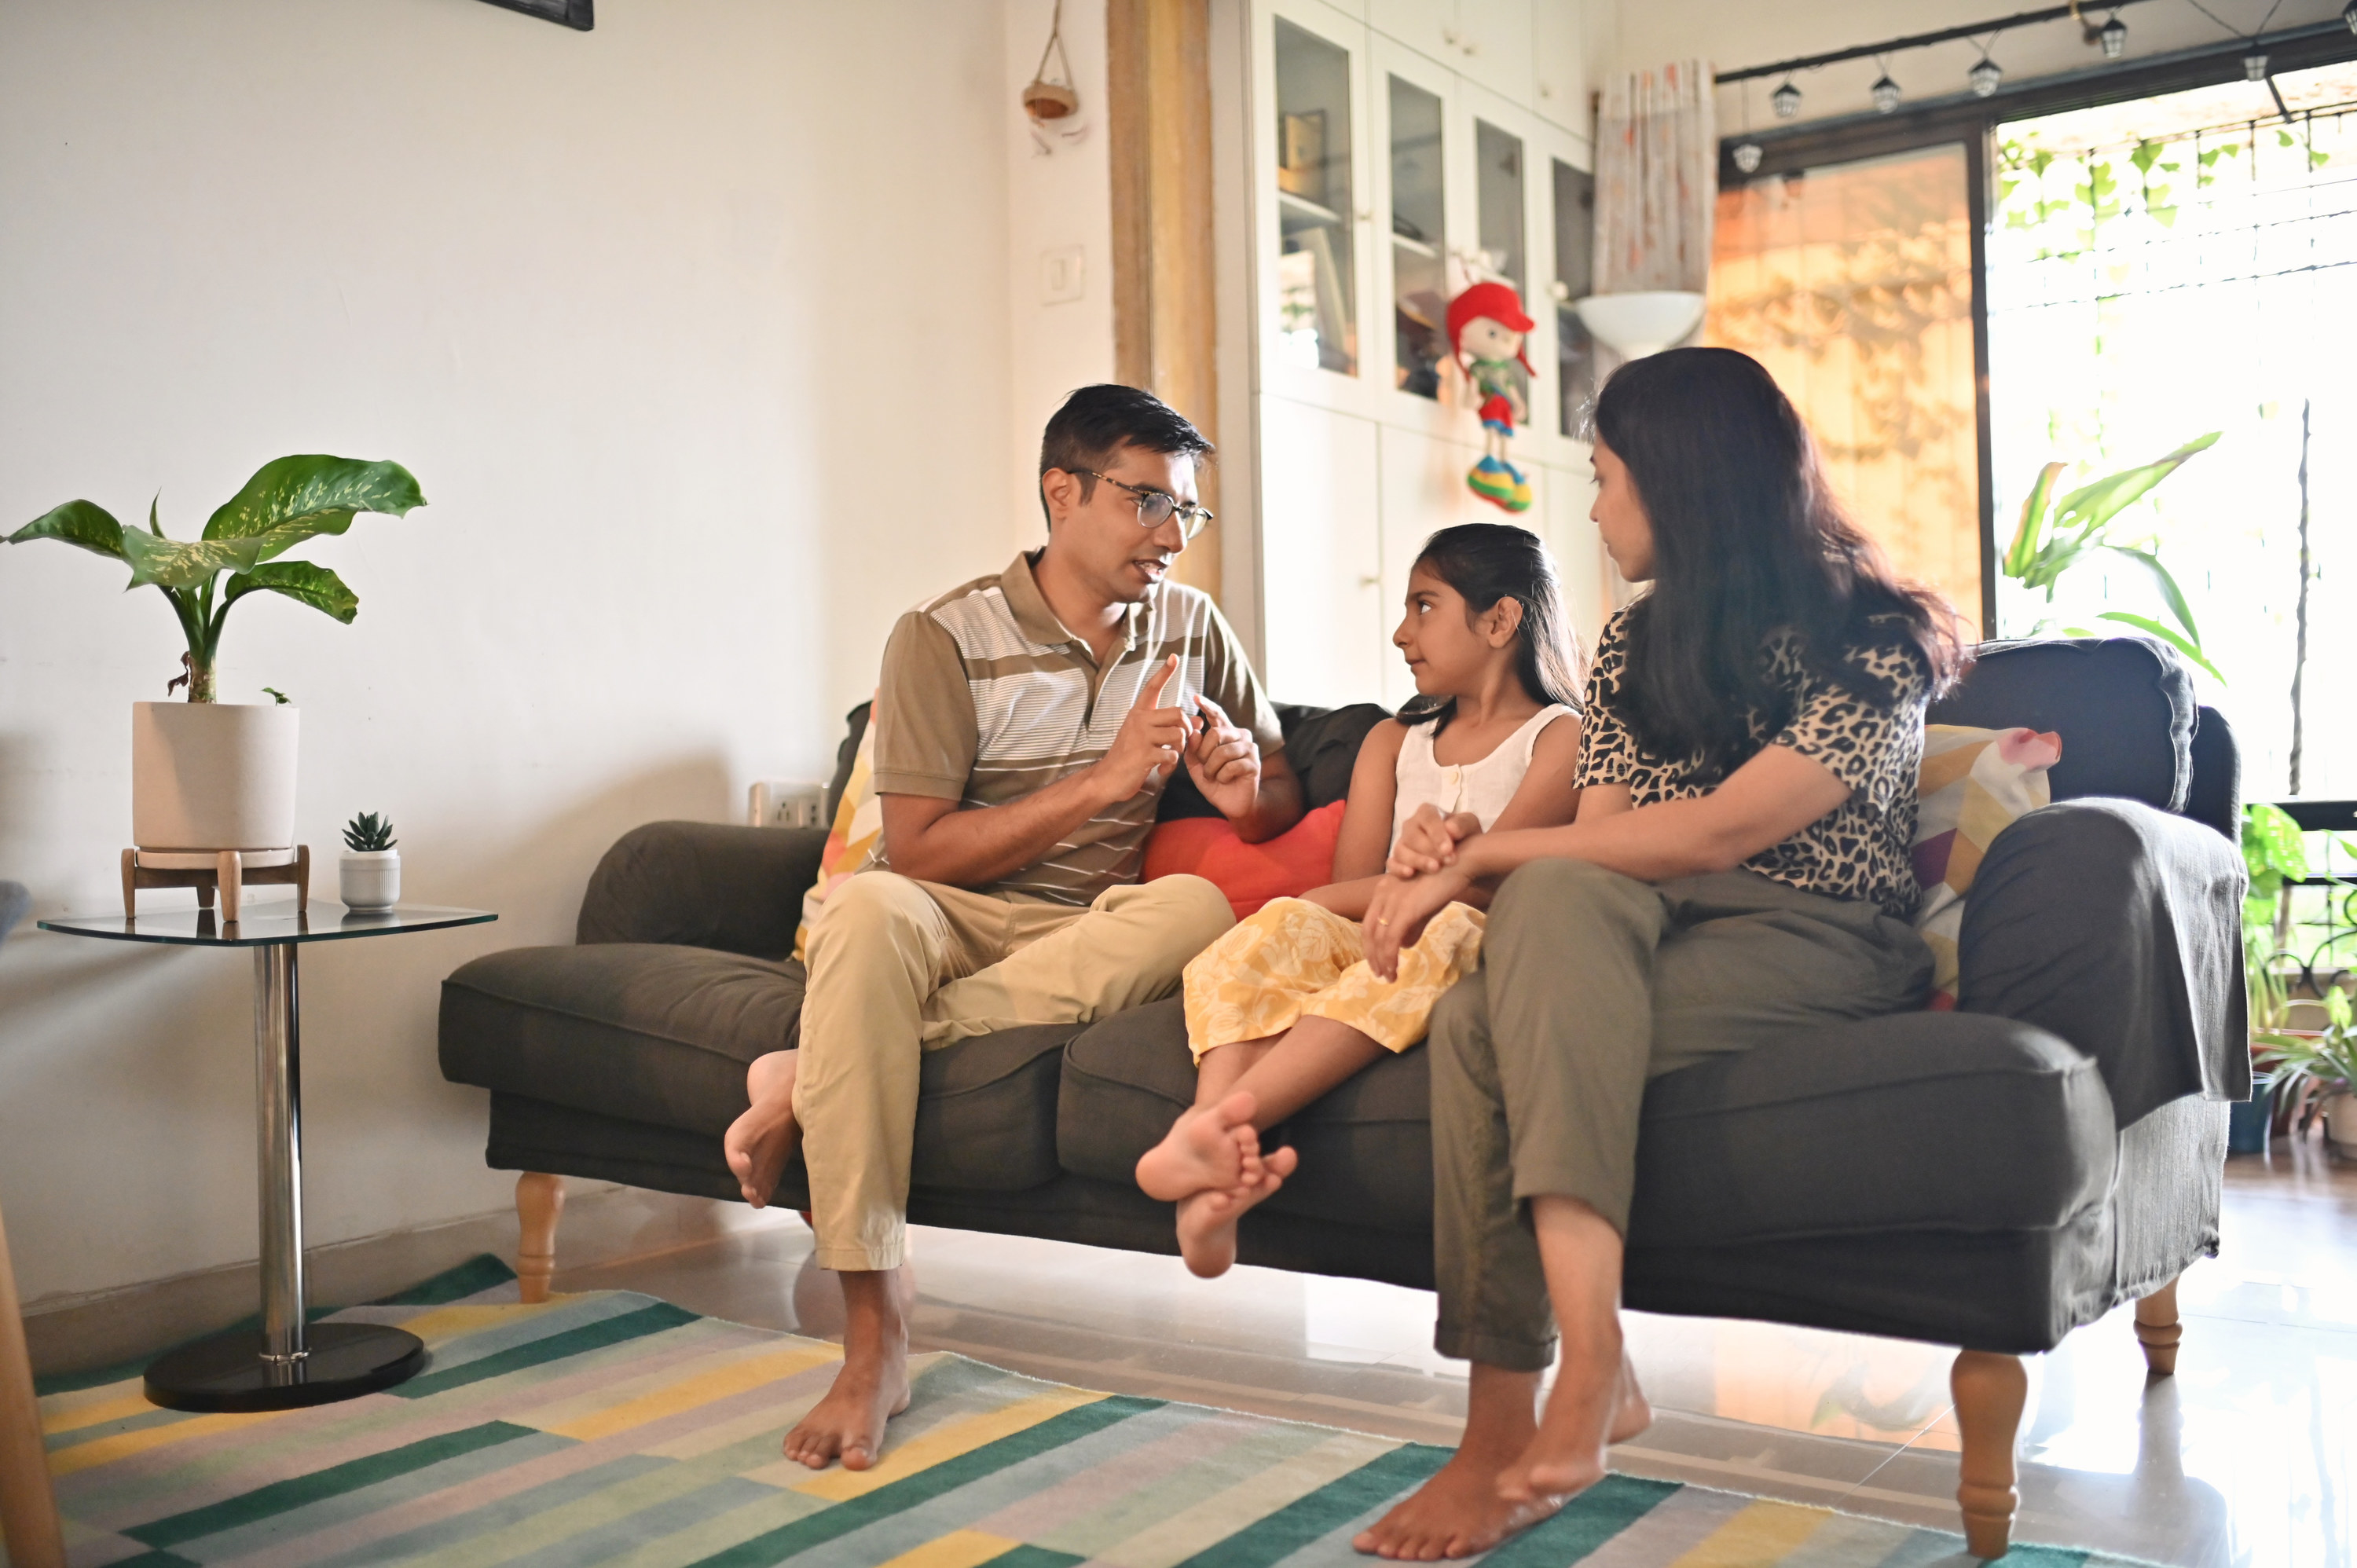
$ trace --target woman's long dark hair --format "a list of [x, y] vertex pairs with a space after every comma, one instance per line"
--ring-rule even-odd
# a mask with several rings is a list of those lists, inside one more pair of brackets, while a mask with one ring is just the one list
[[[1582, 665], [1554, 561], [1535, 533], [1506, 524], [1469, 523], [1441, 530], [1427, 539], [1415, 564], [1430, 570], [1464, 599], [1469, 618], [1485, 613], [1508, 597], [1521, 606], [1514, 670], [1521, 685], [1533, 701], [1579, 709]], [[1456, 710], [1454, 698], [1426, 704], [1412, 701], [1397, 716], [1410, 725], [1437, 721], [1436, 732]]]
[[1933, 592], [1894, 577], [1881, 553], [1849, 519], [1830, 489], [1814, 445], [1798, 413], [1759, 361], [1730, 349], [1685, 347], [1628, 361], [1610, 376], [1594, 408], [1595, 433], [1625, 465], [1652, 525], [1654, 585], [1630, 611], [1624, 710], [1641, 743], [1662, 758], [1700, 757], [1711, 777], [1724, 777], [1758, 748], [1748, 716], [1758, 715], [1771, 736], [1790, 719], [1790, 697], [1771, 680], [1768, 650], [1778, 634], [1793, 636], [1803, 665], [1880, 707], [1898, 698], [1856, 660], [1864, 649], [1910, 646], [1924, 661], [1934, 695], [1952, 684], [1965, 660], [1953, 611]]

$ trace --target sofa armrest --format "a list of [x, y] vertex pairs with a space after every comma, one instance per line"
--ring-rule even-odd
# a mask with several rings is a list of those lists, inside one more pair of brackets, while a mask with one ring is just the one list
[[1961, 924], [1958, 1007], [2028, 1022], [2056, 1034], [2099, 1064], [2122, 1128], [2186, 1094], [2229, 1101], [2248, 1099], [2251, 1084], [2240, 921], [2247, 875], [2237, 845], [2202, 824], [2126, 800], [2082, 799], [2029, 812], [1996, 836], [1975, 876]]
[[818, 830], [764, 828], [662, 821], [635, 828], [608, 850], [591, 876], [576, 930], [578, 943], [634, 942], [702, 947], [774, 961], [791, 952], [803, 895], [814, 881], [827, 834]]

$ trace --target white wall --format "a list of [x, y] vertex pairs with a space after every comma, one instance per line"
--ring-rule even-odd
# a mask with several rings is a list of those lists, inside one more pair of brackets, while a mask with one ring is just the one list
[[[411, 897], [500, 910], [492, 928], [308, 948], [303, 956], [310, 1238], [315, 1243], [500, 1208], [511, 1181], [482, 1168], [483, 1096], [443, 1083], [433, 1058], [436, 982], [468, 956], [515, 944], [565, 941], [595, 859], [626, 828], [657, 817], [733, 820], [752, 778], [824, 775], [844, 709], [866, 695], [891, 615], [925, 591], [1000, 565], [1026, 530], [1007, 498], [1029, 462], [1010, 436], [1008, 153], [1006, 16], [961, 0], [608, 0], [587, 36], [468, 0], [9, 0], [0, 33], [0, 528], [82, 495], [131, 521], [159, 489], [167, 527], [187, 535], [265, 458], [316, 450], [402, 460], [433, 503], [404, 521], [372, 517], [302, 553], [339, 569], [362, 599], [352, 628], [266, 595], [237, 607], [222, 651], [227, 701], [282, 686], [304, 709], [300, 832], [332, 870], [338, 822], [368, 809], [398, 824]], [[106, 945], [27, 930], [0, 949], [0, 1188], [23, 1289], [36, 1302], [254, 1256], [250, 965], [241, 955]], [[127, 704], [161, 695], [178, 650], [167, 607], [104, 560], [47, 542], [0, 550], [0, 874], [32, 885], [37, 914], [109, 908], [129, 823]]]
[[[1113, 281], [1105, 6], [1080, 2], [1062, 7], [1062, 38], [1082, 106], [1063, 125], [1072, 138], [1050, 137], [1043, 153], [1018, 95], [1039, 67], [1056, 8], [1055, 0], [1004, 0], [1004, 114], [1006, 153], [1007, 315], [1011, 327], [1012, 364], [1006, 432], [1011, 456], [1012, 512], [1025, 548], [1045, 542], [1045, 525], [1037, 493], [1037, 460], [1042, 427], [1071, 390], [1114, 379]], [[1043, 262], [1047, 252], [1078, 246], [1082, 259], [1081, 298], [1051, 302], [1043, 297]]]
[[[1597, 70], [1642, 70], [1698, 54], [1726, 72], [1967, 25], [2032, 7], [1975, 0], [1779, 0], [1775, 5], [1735, 4], [1727, 0], [1587, 0], [1601, 13], [1590, 41], [1603, 46]], [[1989, 51], [2012, 81], [2102, 67], [2102, 52], [2065, 20], [2026, 27], [2000, 36]], [[2230, 41], [2227, 32], [2187, 4], [2133, 5], [2119, 14], [2129, 31], [2122, 65], [2161, 54]], [[1892, 56], [1887, 63], [1891, 76], [1914, 101], [1966, 91], [1965, 71], [1981, 58], [1973, 43], [1958, 41]], [[1804, 96], [1800, 118], [1811, 120], [1870, 111], [1869, 87], [1881, 71], [1871, 59], [1801, 73], [1794, 81]], [[2283, 0], [2268, 27], [2277, 31], [2336, 17], [2344, 0]], [[1740, 83], [1718, 88], [1717, 111], [1722, 135], [1744, 129]], [[1776, 126], [1769, 99], [1778, 81], [1764, 79], [1749, 83], [1750, 128]], [[2268, 7], [2248, 3], [2209, 7], [2232, 21], [2255, 26]], [[2098, 27], [2109, 16], [2108, 9], [2093, 0], [2083, 11]]]

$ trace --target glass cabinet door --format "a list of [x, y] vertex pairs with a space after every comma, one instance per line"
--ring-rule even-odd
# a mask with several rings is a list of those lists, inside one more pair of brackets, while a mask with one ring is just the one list
[[1433, 400], [1438, 397], [1441, 363], [1448, 352], [1443, 103], [1439, 96], [1394, 74], [1388, 78], [1389, 142], [1395, 378], [1399, 390]]
[[1598, 388], [1594, 343], [1572, 303], [1592, 293], [1594, 213], [1593, 175], [1557, 158], [1552, 160], [1552, 209], [1555, 273], [1552, 291], [1556, 327], [1560, 435], [1576, 439], [1587, 439], [1587, 424]]
[[1287, 364], [1351, 375], [1358, 374], [1351, 151], [1351, 60], [1349, 51], [1280, 16], [1275, 17], [1274, 59], [1277, 118], [1275, 144], [1279, 246], [1276, 280], [1280, 352]]
[[[1524, 151], [1522, 138], [1477, 117], [1474, 122], [1476, 166], [1475, 191], [1480, 268], [1484, 275], [1509, 282], [1524, 303], [1526, 315], [1530, 305], [1525, 216]], [[1512, 380], [1528, 405], [1529, 384], [1520, 362], [1510, 362], [1504, 373]]]

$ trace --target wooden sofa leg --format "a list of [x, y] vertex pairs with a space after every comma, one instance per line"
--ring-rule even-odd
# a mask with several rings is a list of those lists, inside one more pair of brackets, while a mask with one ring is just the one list
[[554, 1272], [555, 1235], [565, 1196], [562, 1178], [549, 1174], [528, 1172], [520, 1175], [515, 1190], [521, 1233], [517, 1267], [520, 1300], [527, 1304], [545, 1303], [549, 1298], [551, 1277]]
[[2135, 1326], [2136, 1337], [2141, 1343], [2150, 1375], [2164, 1377], [2173, 1375], [2182, 1329], [2176, 1301], [2178, 1280], [2174, 1278], [2135, 1304]]
[[2018, 1507], [2015, 1451], [2027, 1391], [2027, 1372], [2019, 1357], [1966, 1350], [1960, 1352], [1952, 1369], [1951, 1386], [1962, 1442], [1958, 1498], [1969, 1551], [1976, 1558], [1992, 1561], [2007, 1553], [2012, 1520]]

